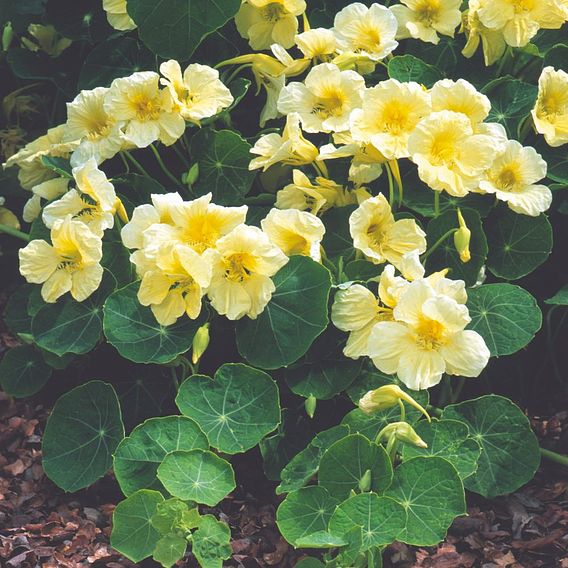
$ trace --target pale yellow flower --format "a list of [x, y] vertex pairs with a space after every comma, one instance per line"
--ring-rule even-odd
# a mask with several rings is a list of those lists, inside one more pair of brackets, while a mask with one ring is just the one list
[[114, 187], [108, 180], [104, 172], [98, 169], [95, 159], [91, 158], [83, 165], [73, 169], [73, 174], [78, 188], [70, 190], [58, 200], [47, 205], [43, 212], [43, 221], [48, 228], [53, 227], [56, 221], [69, 215], [73, 218], [87, 224], [93, 233], [99, 237], [103, 236], [105, 230], [114, 227], [114, 215], [119, 204]]
[[565, 21], [565, 9], [555, 0], [481, 0], [479, 3], [478, 16], [481, 23], [488, 28], [501, 31], [507, 44], [514, 47], [523, 47], [535, 36], [539, 29], [556, 29], [561, 27]]
[[477, 377], [488, 363], [490, 353], [482, 337], [476, 331], [464, 329], [471, 321], [467, 307], [444, 295], [440, 294], [425, 280], [417, 280], [407, 287], [393, 311], [394, 321], [383, 321], [376, 323], [370, 334], [368, 342], [368, 352], [376, 367], [381, 371], [388, 374], [397, 374], [399, 379], [408, 387], [415, 390], [426, 389], [439, 383], [444, 373], [469, 377]]
[[455, 29], [461, 24], [461, 0], [401, 0], [402, 4], [395, 5], [390, 8], [398, 22], [397, 39], [412, 38], [435, 44], [439, 43], [439, 34], [454, 37]]
[[28, 25], [28, 32], [35, 40], [35, 42], [25, 37], [22, 37], [22, 44], [31, 51], [42, 51], [53, 57], [57, 57], [72, 44], [72, 40], [59, 35], [59, 34], [53, 25], [33, 24]]
[[485, 175], [485, 179], [480, 182], [479, 186], [480, 192], [494, 194], [499, 199], [506, 202], [509, 208], [518, 213], [533, 216], [537, 216], [549, 208], [552, 201], [552, 193], [548, 187], [535, 184], [546, 176], [547, 164], [537, 152], [531, 147], [524, 147], [516, 141], [510, 140], [507, 145], [505, 152], [497, 157]]
[[261, 227], [263, 231], [269, 238], [271, 242], [277, 246], [288, 256], [298, 255], [309, 256], [317, 262], [321, 262], [321, 242], [325, 233], [325, 226], [318, 217], [308, 212], [295, 209], [280, 210], [272, 208], [269, 213], [261, 222]]
[[208, 292], [208, 296], [214, 309], [231, 320], [236, 320], [245, 316], [254, 319], [263, 311], [276, 289], [271, 277], [288, 262], [288, 257], [276, 246], [270, 242], [268, 236], [256, 227], [240, 225], [216, 242], [216, 248], [211, 250], [212, 268], [212, 277]]
[[41, 292], [44, 302], [53, 303], [66, 292], [71, 292], [72, 297], [80, 302], [89, 297], [99, 286], [104, 271], [99, 263], [102, 257], [102, 241], [83, 222], [73, 220], [70, 216], [55, 222], [51, 231], [52, 245], [43, 240], [33, 240], [25, 247], [19, 251], [20, 271], [29, 283], [43, 284]]
[[561, 69], [557, 70], [550, 66], [546, 66], [543, 70], [538, 83], [539, 88], [537, 100], [534, 108], [531, 112], [536, 131], [544, 135], [546, 142], [551, 146], [556, 147], [568, 143], [568, 73]]
[[408, 143], [408, 138], [422, 118], [429, 115], [431, 110], [430, 96], [417, 82], [401, 83], [395, 79], [390, 79], [380, 83], [375, 87], [365, 90], [361, 109], [356, 109], [351, 116], [351, 132], [354, 140], [372, 145], [388, 159], [395, 159], [409, 156]]
[[398, 44], [395, 40], [397, 29], [397, 21], [393, 13], [386, 7], [375, 3], [368, 7], [361, 3], [357, 2], [347, 6], [337, 13], [335, 17], [333, 30], [336, 35], [339, 53], [352, 52], [376, 61], [382, 60], [394, 50]]
[[135, 29], [137, 27], [135, 23], [128, 14], [127, 9], [127, 0], [103, 0], [103, 8], [106, 12], [109, 23], [112, 27], [120, 31], [127, 31]]
[[185, 130], [185, 121], [177, 110], [169, 90], [159, 88], [159, 76], [156, 72], [137, 72], [128, 77], [115, 79], [105, 96], [103, 109], [117, 120], [126, 122], [124, 129], [124, 138], [136, 147], [143, 148], [158, 140], [166, 145], [170, 145], [180, 138]]
[[383, 194], [363, 201], [351, 215], [349, 219], [350, 233], [354, 243], [354, 247], [364, 253], [367, 258], [375, 264], [389, 262], [396, 266], [400, 263], [404, 254], [413, 250], [417, 250], [421, 253], [426, 250], [426, 243], [425, 234], [418, 226], [414, 219], [403, 219], [395, 221], [389, 204]]
[[165, 244], [157, 251], [155, 268], [144, 272], [138, 294], [138, 299], [142, 305], [150, 307], [159, 324], [166, 326], [174, 324], [185, 312], [190, 319], [195, 319], [199, 316], [202, 306], [202, 298], [211, 280], [211, 264], [210, 259], [201, 256], [190, 247], [179, 244]]
[[183, 201], [178, 192], [165, 194], [151, 194], [152, 205], [148, 204], [144, 204], [136, 207], [133, 212], [131, 220], [122, 228], [121, 233], [122, 242], [127, 248], [134, 249], [140, 249], [144, 247], [144, 235], [145, 231], [155, 224], [170, 225], [173, 227], [172, 210], [181, 206]]
[[104, 101], [108, 88], [99, 87], [89, 91], [81, 91], [71, 103], [67, 103], [67, 120], [65, 124], [64, 141], [80, 141], [79, 146], [73, 153], [71, 157], [72, 165], [79, 165], [93, 156], [99, 164], [117, 154], [123, 146], [123, 142], [121, 129], [124, 123], [118, 122], [113, 116], [108, 114], [104, 107]]
[[160, 82], [168, 88], [177, 106], [182, 117], [186, 120], [199, 125], [201, 120], [214, 116], [231, 105], [234, 99], [230, 91], [220, 80], [218, 71], [208, 66], [195, 63], [188, 66], [182, 74], [181, 68], [178, 62], [174, 60], [170, 60], [161, 64], [160, 71], [164, 78]]
[[251, 150], [251, 153], [259, 156], [249, 162], [249, 170], [253, 170], [261, 168], [265, 171], [271, 166], [277, 163], [292, 165], [297, 166], [312, 163], [318, 155], [318, 148], [304, 137], [300, 125], [300, 116], [296, 113], [292, 113], [287, 116], [286, 124], [281, 135], [277, 133], [270, 133], [260, 137]]
[[455, 81], [448, 79], [444, 79], [435, 83], [430, 90], [431, 103], [433, 112], [443, 111], [443, 110], [456, 112], [464, 114], [468, 116], [474, 128], [479, 123], [483, 122], [488, 115], [491, 108], [491, 103], [487, 96], [481, 93], [470, 83], [462, 78]]
[[237, 29], [242, 37], [249, 40], [250, 46], [255, 50], [261, 50], [269, 48], [273, 43], [277, 43], [286, 48], [292, 47], [298, 30], [298, 21], [297, 16], [301, 15], [306, 9], [306, 0], [245, 0], [235, 18]]
[[335, 141], [341, 140], [345, 144], [336, 148], [333, 144], [327, 144], [321, 147], [319, 151], [318, 161], [323, 161], [331, 159], [351, 158], [351, 162], [348, 174], [348, 179], [353, 182], [357, 187], [371, 182], [378, 178], [382, 172], [382, 165], [387, 161], [384, 155], [380, 152], [371, 144], [367, 144], [353, 141], [350, 135], [346, 136], [344, 132], [338, 136], [334, 136]]
[[357, 193], [347, 190], [332, 180], [317, 176], [313, 184], [308, 177], [300, 170], [293, 170], [293, 182], [277, 192], [276, 207], [280, 209], [297, 209], [302, 211], [307, 210], [315, 215], [321, 215], [330, 208], [335, 206], [340, 207], [358, 202]]
[[465, 114], [449, 111], [439, 111], [422, 120], [408, 139], [408, 147], [412, 161], [417, 164], [419, 177], [434, 190], [444, 191], [453, 196], [462, 197], [477, 186], [482, 173], [489, 167], [497, 151], [501, 149], [501, 145], [490, 136], [482, 134], [474, 134], [470, 119]]
[[310, 59], [319, 58], [324, 58], [335, 53], [337, 47], [337, 43], [335, 35], [332, 30], [321, 28], [315, 28], [303, 32], [303, 33], [296, 35], [295, 40], [296, 44], [305, 57]]
[[334, 325], [339, 329], [349, 333], [348, 339], [343, 350], [344, 356], [355, 359], [368, 355], [367, 349], [369, 336], [375, 324], [381, 321], [387, 320], [392, 317], [391, 311], [380, 306], [378, 298], [367, 288], [359, 284], [353, 284], [349, 288], [338, 291], [335, 295], [331, 311], [331, 318]]
[[349, 130], [349, 116], [353, 110], [361, 105], [361, 97], [365, 87], [364, 79], [356, 71], [341, 71], [335, 64], [325, 63], [316, 66], [311, 69], [303, 83], [293, 82], [283, 88], [278, 99], [278, 111], [286, 115], [293, 112], [299, 113], [303, 128], [307, 132], [337, 132]]
[[54, 200], [61, 196], [68, 191], [69, 178], [53, 178], [34, 186], [31, 190], [33, 194], [31, 198], [24, 205], [22, 217], [26, 223], [30, 223], [40, 216], [42, 209], [42, 199], [49, 201]]
[[506, 43], [501, 29], [491, 29], [482, 24], [479, 18], [479, 11], [482, 0], [469, 0], [469, 8], [464, 15], [463, 24], [465, 34], [467, 38], [467, 42], [462, 51], [463, 55], [468, 58], [472, 57], [477, 50], [481, 40], [485, 64], [487, 66], [491, 65], [502, 57], [506, 49]]
[[78, 141], [64, 142], [65, 125], [59, 125], [59, 126], [49, 129], [46, 134], [39, 137], [25, 146], [15, 154], [10, 157], [3, 166], [4, 168], [11, 167], [15, 165], [19, 166], [18, 179], [21, 185], [25, 189], [30, 190], [35, 186], [45, 181], [58, 176], [54, 171], [44, 166], [41, 161], [43, 156], [48, 156], [65, 158], [69, 158], [70, 153], [77, 147]]

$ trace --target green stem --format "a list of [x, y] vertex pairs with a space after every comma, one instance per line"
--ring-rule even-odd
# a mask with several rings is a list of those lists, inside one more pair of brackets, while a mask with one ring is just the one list
[[27, 242], [29, 242], [30, 238], [29, 235], [12, 227], [0, 223], [0, 233], [2, 233], [18, 238]]
[[435, 190], [434, 195], [434, 211], [435, 217], [439, 216], [440, 212], [440, 192]]
[[465, 384], [465, 378], [463, 377], [459, 377], [455, 382], [455, 387], [451, 392], [451, 402], [452, 404], [457, 402], [460, 396]]
[[387, 163], [387, 165], [386, 170], [388, 179], [389, 187], [389, 203], [393, 212], [396, 208], [396, 204], [394, 190], [394, 183], [392, 174], [390, 168]]
[[126, 172], [124, 173], [129, 174], [130, 172], [130, 166], [123, 152], [119, 152], [119, 155], [126, 169]]
[[542, 448], [540, 450], [542, 457], [548, 460], [553, 462], [565, 466], [563, 467], [568, 467], [568, 456], [564, 455]]
[[404, 403], [401, 401], [403, 400], [398, 399], [398, 404], [400, 408], [400, 420], [401, 422], [405, 422], [406, 418], [406, 413]]
[[126, 158], [130, 161], [139, 172], [140, 173], [146, 177], [151, 178], [150, 174], [146, 171], [136, 158], [134, 158], [130, 152], [126, 150], [123, 150], [122, 152]]
[[519, 139], [522, 143], [527, 136], [530, 132], [532, 128], [533, 124], [532, 117], [530, 114], [523, 120], [519, 133]]
[[251, 63], [245, 63], [235, 68], [233, 71], [223, 82], [227, 85], [233, 80], [234, 80], [239, 73], [244, 69], [249, 67], [253, 67]]
[[453, 228], [448, 231], [437, 240], [432, 247], [427, 250], [422, 257], [423, 264], [427, 258], [449, 237], [459, 229]]
[[174, 144], [172, 147], [175, 152], [182, 162], [188, 170], [190, 166], [189, 162], [178, 147]]
[[159, 165], [163, 172], [175, 185], [179, 185], [180, 181], [169, 171], [162, 159], [157, 149], [153, 143], [149, 146], [153, 153]]
[[180, 384], [177, 375], [176, 368], [171, 366], [170, 371], [170, 372], [172, 380], [176, 393], [178, 392]]

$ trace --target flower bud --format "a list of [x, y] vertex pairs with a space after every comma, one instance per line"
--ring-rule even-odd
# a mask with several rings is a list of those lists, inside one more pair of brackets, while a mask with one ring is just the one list
[[393, 436], [399, 441], [422, 448], [428, 448], [427, 444], [420, 438], [412, 427], [407, 422], [395, 422], [386, 426], [379, 434], [378, 439], [389, 439]]
[[314, 395], [310, 395], [309, 397], [305, 399], [305, 404], [304, 402], [306, 412], [309, 417], [313, 418], [315, 414], [317, 404], [317, 400], [315, 396]]
[[189, 170], [185, 176], [184, 183], [186, 183], [190, 187], [196, 183], [199, 177], [199, 165], [200, 164], [196, 163], [191, 166]]
[[206, 350], [209, 344], [210, 340], [209, 327], [210, 323], [206, 323], [198, 329], [194, 337], [192, 347], [192, 363], [196, 365]]
[[462, 263], [466, 263], [471, 260], [471, 256], [469, 248], [471, 236], [471, 232], [468, 228], [459, 208], [458, 207], [457, 212], [459, 228], [454, 234], [454, 242], [456, 249], [459, 254]]
[[362, 477], [360, 478], [359, 483], [359, 488], [362, 493], [370, 491], [371, 487], [372, 479], [372, 473], [370, 469], [367, 469]]
[[390, 384], [368, 392], [359, 400], [359, 407], [365, 414], [372, 414], [378, 411], [390, 408], [398, 404], [400, 400], [409, 404], [421, 412], [430, 422], [430, 417], [426, 410], [411, 396], [396, 385]]

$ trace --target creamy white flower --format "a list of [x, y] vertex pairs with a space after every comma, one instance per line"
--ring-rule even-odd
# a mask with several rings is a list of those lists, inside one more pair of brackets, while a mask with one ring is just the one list
[[127, 9], [127, 0], [103, 0], [103, 8], [107, 13], [107, 19], [112, 27], [120, 31], [129, 31], [134, 29], [137, 27], [135, 23], [128, 14]]
[[170, 60], [161, 64], [160, 71], [165, 78], [160, 80], [161, 84], [167, 87], [182, 117], [188, 121], [199, 124], [201, 120], [214, 116], [232, 104], [234, 99], [230, 91], [220, 80], [218, 71], [208, 66], [195, 63], [188, 66], [182, 74], [181, 68], [178, 62], [174, 60]]
[[365, 87], [364, 78], [354, 71], [342, 71], [335, 65], [328, 63], [315, 66], [308, 74], [304, 83], [293, 82], [282, 89], [278, 101], [278, 110], [285, 115], [296, 111], [299, 115], [305, 132], [337, 132], [349, 130], [349, 118], [352, 111], [361, 105], [361, 96]]
[[321, 28], [315, 28], [296, 35], [295, 40], [296, 44], [305, 57], [311, 59], [318, 58], [322, 58], [326, 56], [331, 55], [336, 51], [337, 44], [335, 35], [332, 30]]
[[487, 96], [481, 93], [470, 83], [462, 78], [455, 81], [448, 79], [444, 79], [436, 82], [430, 90], [431, 103], [433, 112], [443, 111], [443, 110], [461, 113], [469, 117], [474, 127], [479, 123], [483, 122], [488, 115], [491, 108], [491, 103]]
[[368, 7], [361, 3], [357, 2], [347, 6], [337, 13], [335, 17], [333, 30], [336, 36], [339, 52], [351, 52], [365, 56], [374, 61], [382, 60], [395, 49], [399, 43], [395, 41], [397, 29], [397, 21], [393, 13], [386, 7], [375, 3]]
[[505, 152], [496, 158], [491, 167], [486, 173], [486, 178], [479, 183], [480, 192], [494, 194], [499, 199], [506, 202], [509, 208], [518, 213], [533, 216], [537, 216], [549, 208], [552, 201], [552, 193], [548, 187], [536, 183], [545, 177], [547, 172], [547, 164], [537, 152], [531, 147], [524, 147], [516, 141], [510, 140], [507, 145]]
[[568, 73], [561, 69], [557, 70], [550, 66], [546, 66], [539, 77], [538, 87], [539, 87], [537, 100], [534, 108], [531, 112], [536, 131], [544, 135], [546, 141], [550, 146], [557, 147], [568, 143]]

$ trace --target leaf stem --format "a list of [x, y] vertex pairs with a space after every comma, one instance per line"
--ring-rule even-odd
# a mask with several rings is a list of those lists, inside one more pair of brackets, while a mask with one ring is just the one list
[[422, 261], [424, 262], [442, 243], [449, 237], [459, 229], [455, 228], [452, 228], [440, 237], [434, 244], [434, 245], [427, 250], [422, 257]]
[[166, 166], [161, 157], [157, 149], [153, 143], [149, 146], [153, 153], [160, 167], [165, 175], [176, 185], [180, 185], [180, 181], [172, 174]]
[[29, 242], [30, 238], [28, 234], [23, 232], [19, 230], [4, 224], [0, 224], [0, 232], [20, 239], [24, 241]]
[[386, 170], [388, 179], [389, 187], [389, 203], [391, 207], [391, 208], [394, 212], [396, 208], [396, 204], [394, 190], [394, 185], [393, 176], [390, 168], [387, 164]]
[[186, 168], [189, 169], [190, 165], [189, 162], [178, 147], [175, 144], [171, 146]]
[[439, 191], [435, 191], [434, 196], [434, 212], [436, 218], [440, 215], [440, 193]]
[[141, 174], [149, 178], [151, 178], [150, 174], [146, 171], [136, 158], [134, 158], [130, 152], [124, 149], [121, 153], [132, 163]]
[[548, 460], [568, 468], [568, 456], [564, 455], [558, 453], [544, 448], [540, 448], [540, 450], [542, 457]]

